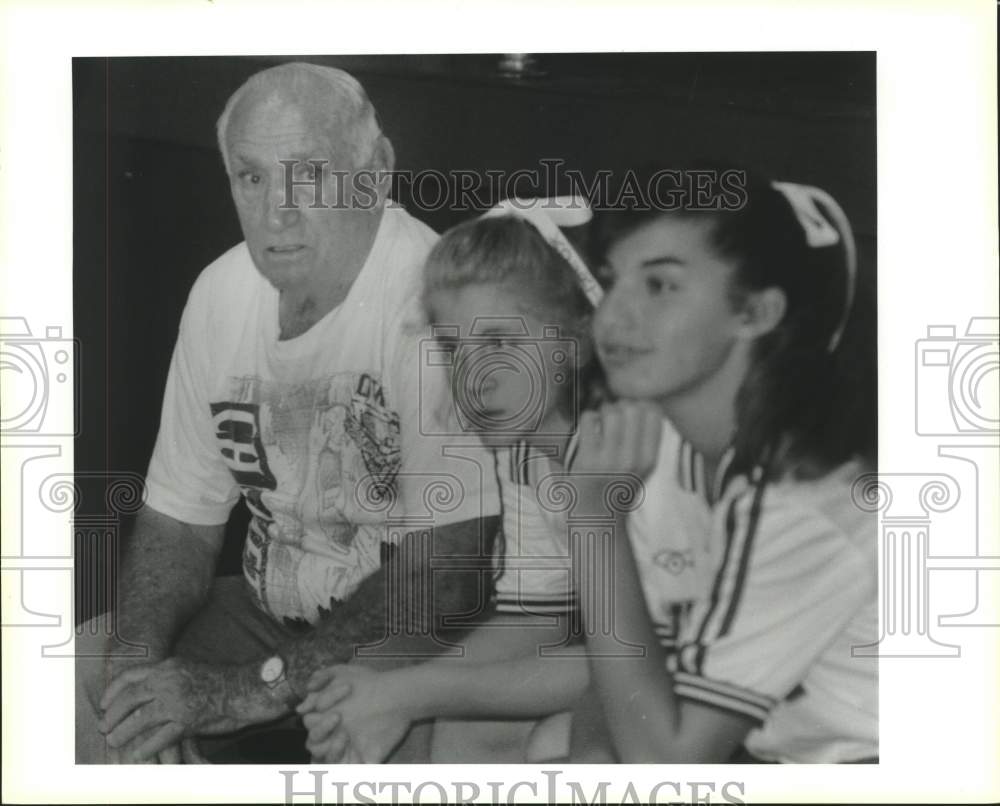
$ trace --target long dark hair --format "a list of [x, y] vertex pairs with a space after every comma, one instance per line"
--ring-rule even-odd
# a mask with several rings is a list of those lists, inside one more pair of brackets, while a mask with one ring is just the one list
[[734, 469], [746, 471], [773, 452], [778, 474], [788, 472], [800, 478], [814, 477], [855, 456], [874, 464], [877, 438], [875, 359], [876, 336], [871, 284], [863, 271], [850, 290], [844, 240], [825, 246], [809, 246], [804, 229], [785, 194], [764, 178], [730, 165], [710, 165], [721, 173], [737, 171], [744, 177], [745, 203], [737, 210], [641, 209], [606, 211], [598, 216], [591, 241], [595, 256], [603, 256], [613, 243], [650, 221], [665, 216], [709, 220], [709, 241], [718, 254], [735, 262], [730, 292], [731, 305], [738, 310], [749, 293], [775, 287], [783, 290], [787, 301], [786, 312], [777, 326], [754, 343], [751, 366], [737, 394]]

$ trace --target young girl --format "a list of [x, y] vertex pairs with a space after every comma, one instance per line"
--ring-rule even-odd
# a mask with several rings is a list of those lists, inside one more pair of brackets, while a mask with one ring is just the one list
[[[595, 319], [595, 342], [610, 388], [620, 397], [655, 401], [698, 455], [713, 577], [707, 596], [698, 601], [684, 624], [677, 649], [669, 655], [658, 648], [637, 583], [637, 561], [627, 540], [584, 532], [570, 542], [578, 570], [577, 589], [585, 619], [598, 605], [612, 605], [618, 638], [650, 649], [640, 660], [602, 657], [609, 640], [603, 631], [587, 629], [591, 679], [606, 716], [607, 746], [586, 751], [628, 762], [723, 762], [742, 744], [746, 758], [775, 762], [860, 762], [877, 758], [877, 670], [875, 658], [855, 656], [854, 649], [876, 640], [876, 524], [853, 504], [850, 487], [873, 457], [875, 419], [863, 396], [873, 388], [860, 359], [843, 338], [856, 288], [854, 242], [845, 217], [831, 197], [815, 188], [750, 179], [745, 207], [737, 211], [609, 214], [601, 228], [609, 290]], [[654, 436], [647, 424], [620, 404], [583, 415], [575, 471], [642, 473], [649, 462], [641, 447]], [[613, 556], [612, 573], [602, 573], [601, 550]], [[677, 476], [675, 486], [690, 486], [690, 480]]]
[[[531, 210], [524, 199], [493, 214], [447, 231], [429, 256], [425, 271], [425, 304], [443, 354], [451, 368], [456, 409], [452, 418], [463, 432], [473, 431], [493, 450], [503, 507], [503, 542], [497, 549], [496, 618], [467, 638], [463, 660], [446, 657], [417, 666], [379, 674], [356, 666], [334, 668], [314, 681], [313, 694], [299, 707], [310, 730], [309, 747], [317, 760], [337, 760], [344, 755], [350, 733], [352, 760], [381, 761], [414, 721], [435, 717], [435, 761], [524, 761], [528, 736], [535, 732], [534, 746], [544, 742], [545, 730], [535, 730], [538, 718], [570, 709], [587, 687], [587, 663], [569, 646], [569, 616], [575, 607], [566, 527], [557, 485], [569, 454], [582, 400], [595, 387], [587, 371], [591, 359], [590, 318], [601, 291], [586, 267], [552, 221], [557, 200], [542, 200]], [[664, 575], [673, 583], [673, 599], [655, 619], [662, 642], [674, 638], [676, 610], [686, 607], [695, 590], [691, 552], [657, 498], [634, 512], [636, 536], [659, 528], [672, 536], [674, 544], [659, 538], [638, 550], [647, 561], [646, 586], [662, 588]], [[494, 717], [504, 722], [470, 722], [476, 718]], [[354, 695], [340, 703], [350, 684]], [[348, 731], [334, 730], [342, 718]], [[580, 215], [571, 208], [556, 213]], [[650, 408], [655, 423], [662, 418]]]

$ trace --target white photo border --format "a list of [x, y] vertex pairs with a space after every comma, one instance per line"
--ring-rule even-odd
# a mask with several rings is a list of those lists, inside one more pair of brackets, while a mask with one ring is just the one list
[[[962, 474], [941, 450], [966, 438], [915, 434], [915, 360], [928, 326], [953, 325], [960, 337], [971, 318], [998, 317], [996, 6], [989, 0], [918, 2], [651, 3], [623, 2], [361, 3], [195, 1], [132, 3], [8, 1], [0, 10], [0, 314], [72, 335], [72, 131], [71, 58], [81, 56], [610, 51], [877, 51], [880, 471]], [[438, 781], [452, 794], [455, 782], [477, 782], [487, 803], [491, 781], [535, 782], [515, 794], [526, 803], [549, 800], [547, 771], [561, 770], [556, 795], [565, 802], [573, 795], [564, 782], [577, 781], [589, 798], [603, 780], [609, 802], [623, 802], [629, 780], [641, 798], [662, 782], [661, 801], [693, 801], [691, 782], [714, 782], [693, 791], [723, 803], [722, 786], [730, 782], [729, 797], [749, 802], [977, 801], [999, 799], [998, 627], [932, 627], [938, 639], [961, 647], [960, 657], [899, 657], [880, 660], [880, 764], [872, 765], [477, 766], [377, 767], [209, 766], [115, 768], [73, 765], [73, 658], [42, 657], [39, 647], [71, 628], [71, 542], [33, 558], [20, 543], [38, 502], [22, 510], [19, 488], [37, 480], [29, 457], [46, 458], [46, 472], [73, 472], [73, 439], [3, 439], [3, 677], [3, 797], [5, 802], [285, 802], [286, 770], [295, 770], [294, 791], [313, 791], [309, 769], [323, 772], [323, 801], [336, 803], [337, 781], [345, 782], [344, 800], [378, 796], [376, 789], [353, 789], [358, 781]], [[934, 574], [934, 612], [956, 613], [978, 579], [978, 610], [992, 625], [1000, 622], [997, 569], [976, 570], [975, 559], [999, 556], [997, 498], [987, 493], [975, 507], [952, 513], [948, 528], [978, 535], [978, 552], [967, 567], [956, 561]], [[21, 611], [62, 614], [62, 625], [16, 626]], [[987, 451], [978, 477], [996, 477], [996, 453]], [[437, 789], [425, 788], [422, 802], [433, 802]]]

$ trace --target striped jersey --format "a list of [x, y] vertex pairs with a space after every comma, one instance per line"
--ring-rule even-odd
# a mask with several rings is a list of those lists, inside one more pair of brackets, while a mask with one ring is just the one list
[[[679, 643], [668, 660], [677, 696], [746, 715], [758, 722], [744, 743], [750, 754], [767, 761], [817, 763], [854, 761], [877, 756], [877, 659], [853, 656], [851, 649], [877, 641], [876, 527], [874, 517], [852, 503], [851, 484], [863, 471], [858, 463], [849, 463], [816, 481], [783, 480], [766, 485], [759, 472], [731, 479], [713, 505], [703, 498], [703, 507], [709, 518], [706, 554], [711, 572], [708, 587], [696, 602], [682, 628]], [[674, 481], [680, 488], [692, 490], [693, 475], [680, 463]]]

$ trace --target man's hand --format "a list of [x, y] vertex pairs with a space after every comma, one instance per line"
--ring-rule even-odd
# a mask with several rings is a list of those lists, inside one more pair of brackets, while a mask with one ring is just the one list
[[[119, 644], [109, 640], [106, 645], [105, 666], [105, 673], [103, 677], [96, 677], [95, 681], [112, 681], [127, 669], [154, 665], [165, 658], [158, 657], [152, 649], [143, 657], [121, 653]], [[107, 763], [128, 763], [142, 742], [151, 737], [155, 728], [141, 733], [125, 744], [117, 748], [108, 748]], [[166, 748], [147, 760], [148, 763], [171, 764], [182, 763], [182, 751], [180, 745], [176, 744]], [[102, 685], [99, 689], [87, 691], [92, 702], [99, 703], [107, 688]]]
[[108, 687], [100, 704], [104, 714], [100, 726], [112, 748], [122, 748], [144, 733], [145, 738], [135, 747], [127, 761], [144, 761], [176, 745], [178, 752], [169, 754], [168, 760], [180, 760], [180, 740], [197, 734], [229, 732], [271, 717], [274, 711], [258, 710], [261, 703], [254, 703], [246, 669], [242, 667], [215, 667], [174, 658], [153, 665], [131, 666], [117, 675]]
[[391, 683], [397, 673], [383, 673], [358, 665], [333, 667], [316, 672], [308, 683], [309, 693], [297, 709], [309, 731], [307, 746], [315, 761], [330, 763], [382, 763], [404, 738], [412, 721], [405, 700]]

